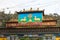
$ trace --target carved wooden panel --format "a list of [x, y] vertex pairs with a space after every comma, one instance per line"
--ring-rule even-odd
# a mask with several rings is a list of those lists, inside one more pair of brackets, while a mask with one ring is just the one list
[[6, 29], [2, 28], [4, 29], [0, 29], [0, 34], [35, 34], [48, 33], [60, 33], [60, 27], [52, 27], [48, 28], [15, 28], [9, 29], [11, 28], [4, 28]]

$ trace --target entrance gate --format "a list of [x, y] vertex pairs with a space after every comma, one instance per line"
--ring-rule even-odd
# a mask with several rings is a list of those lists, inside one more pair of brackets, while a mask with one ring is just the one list
[[[2, 28], [0, 29], [0, 34], [2, 34], [2, 35], [8, 35], [8, 36], [5, 36], [7, 38], [7, 40], [9, 39], [9, 40], [11, 39], [11, 40], [17, 40], [18, 39], [18, 40], [23, 40], [24, 38], [26, 38], [26, 40], [29, 39], [33, 40], [33, 39], [36, 39], [37, 40], [38, 38], [40, 38], [40, 40], [51, 40], [52, 39], [51, 36], [48, 36], [44, 34], [48, 34], [49, 35], [49, 34], [57, 34], [60, 33], [60, 27], [56, 27], [56, 28], [55, 27], [51, 27], [49, 28], [47, 27], [47, 28], [35, 28], [35, 29], [34, 28], [11, 28], [11, 29], [10, 28]], [[53, 40], [55, 40], [55, 36], [53, 35], [52, 36], [54, 39]], [[39, 35], [35, 37], [31, 35]], [[26, 36], [23, 35], [29, 35], [27, 36], [27, 39]], [[30, 37], [31, 36], [31, 37]], [[23, 38], [23, 39], [22, 39]]]

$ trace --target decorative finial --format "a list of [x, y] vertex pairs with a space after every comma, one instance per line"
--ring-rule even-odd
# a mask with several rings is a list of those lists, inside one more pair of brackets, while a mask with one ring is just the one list
[[23, 12], [25, 12], [25, 9], [23, 9]]
[[39, 11], [39, 8], [37, 8], [37, 11]]
[[32, 11], [32, 8], [30, 8], [30, 11]]

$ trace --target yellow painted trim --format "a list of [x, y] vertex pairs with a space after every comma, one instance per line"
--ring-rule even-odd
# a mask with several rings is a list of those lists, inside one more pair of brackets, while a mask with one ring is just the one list
[[56, 37], [56, 40], [60, 40], [60, 37]]
[[0, 40], [7, 40], [7, 38], [1, 37]]

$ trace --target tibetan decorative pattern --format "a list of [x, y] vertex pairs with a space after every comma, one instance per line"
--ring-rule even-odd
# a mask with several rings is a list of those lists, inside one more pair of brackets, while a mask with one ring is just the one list
[[22, 26], [29, 26], [27, 27], [31, 26], [34, 26], [39, 25], [39, 26], [43, 24], [41, 24], [42, 22], [43, 13], [41, 12], [22, 12], [18, 14], [18, 22], [20, 25], [20, 26], [24, 25]]

